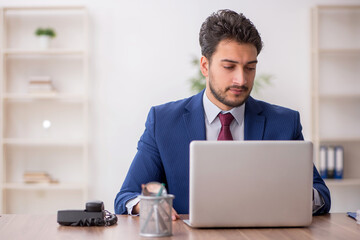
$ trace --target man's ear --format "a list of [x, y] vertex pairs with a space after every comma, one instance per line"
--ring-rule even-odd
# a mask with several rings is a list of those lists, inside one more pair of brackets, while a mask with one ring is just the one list
[[209, 74], [209, 63], [208, 59], [204, 56], [202, 56], [200, 60], [200, 69], [204, 77], [207, 78]]

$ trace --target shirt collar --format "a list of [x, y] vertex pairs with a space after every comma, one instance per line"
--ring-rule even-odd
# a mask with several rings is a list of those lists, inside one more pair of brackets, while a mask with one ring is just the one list
[[210, 101], [206, 94], [206, 90], [203, 95], [203, 104], [206, 118], [209, 124], [212, 124], [220, 112], [225, 113], [226, 113], [230, 112], [234, 117], [238, 124], [241, 125], [243, 121], [244, 117], [245, 108], [245, 104], [242, 104], [241, 106], [230, 109], [232, 110], [227, 111], [223, 111]]

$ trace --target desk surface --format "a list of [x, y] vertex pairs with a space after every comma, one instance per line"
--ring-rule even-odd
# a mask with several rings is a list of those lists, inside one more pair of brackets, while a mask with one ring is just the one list
[[[304, 228], [246, 228], [224, 229], [193, 229], [189, 227], [180, 220], [173, 222], [173, 236], [159, 239], [166, 239], [260, 239], [324, 239], [328, 240], [335, 239], [343, 239], [350, 240], [355, 239], [360, 240], [360, 225], [356, 224], [356, 221], [348, 217], [343, 213], [339, 213], [313, 217], [313, 221], [310, 227]], [[86, 239], [146, 239], [139, 236], [139, 217], [135, 217], [119, 215], [118, 224], [108, 227], [70, 227], [60, 226], [56, 221], [56, 215], [10, 215], [5, 214], [0, 216], [0, 239]], [[188, 215], [181, 215], [181, 219], [187, 219]], [[146, 238], [149, 239], [157, 239], [155, 238]]]

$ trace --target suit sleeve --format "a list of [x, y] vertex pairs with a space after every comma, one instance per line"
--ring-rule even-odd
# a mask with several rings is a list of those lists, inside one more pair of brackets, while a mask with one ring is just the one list
[[138, 196], [141, 192], [141, 184], [145, 184], [152, 181], [163, 182], [164, 180], [164, 172], [158, 148], [156, 143], [155, 132], [155, 123], [156, 119], [155, 114], [155, 109], [154, 107], [150, 110], [145, 126], [145, 130], [138, 143], [137, 152], [129, 169], [127, 175], [121, 188], [115, 199], [114, 204], [115, 214], [127, 214], [126, 202]]
[[300, 116], [299, 112], [296, 112], [295, 117], [295, 128], [293, 140], [304, 140], [302, 133], [302, 127], [300, 121]]
[[313, 168], [313, 188], [315, 188], [323, 198], [325, 203], [324, 206], [317, 210], [313, 215], [318, 215], [328, 213], [330, 209], [331, 205], [330, 192], [325, 183], [319, 174], [315, 166]]
[[[317, 210], [318, 211], [313, 214], [316, 215], [323, 214], [329, 212], [331, 204], [330, 193], [330, 192], [325, 183], [318, 172], [315, 166], [313, 166], [313, 188], [315, 188], [323, 198], [325, 203], [324, 206]], [[295, 129], [294, 140], [304, 140], [302, 133], [302, 127], [300, 121], [300, 116], [298, 112], [296, 112]]]

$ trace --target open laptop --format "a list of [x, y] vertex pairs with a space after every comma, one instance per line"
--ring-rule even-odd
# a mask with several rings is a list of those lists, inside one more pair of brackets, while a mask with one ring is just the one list
[[284, 227], [307, 226], [311, 224], [312, 218], [312, 194], [313, 172], [313, 147], [311, 142], [301, 141], [193, 141], [190, 145], [190, 184], [189, 219], [184, 222], [193, 227]]

